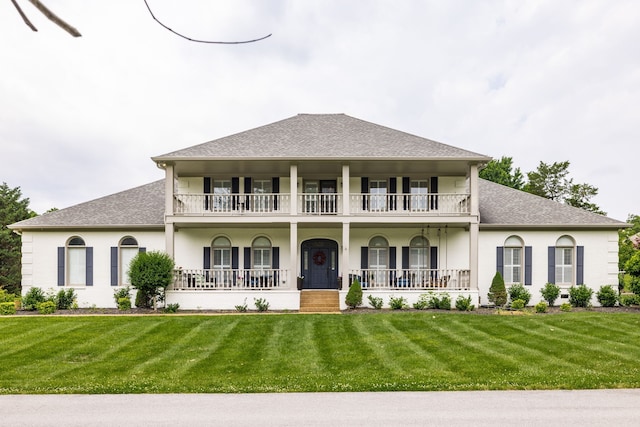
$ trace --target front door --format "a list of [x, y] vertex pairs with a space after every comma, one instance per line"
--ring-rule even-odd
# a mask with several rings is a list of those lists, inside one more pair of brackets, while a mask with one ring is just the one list
[[302, 285], [303, 289], [338, 289], [338, 246], [336, 242], [328, 239], [314, 239], [302, 242], [302, 263], [301, 270], [304, 277]]

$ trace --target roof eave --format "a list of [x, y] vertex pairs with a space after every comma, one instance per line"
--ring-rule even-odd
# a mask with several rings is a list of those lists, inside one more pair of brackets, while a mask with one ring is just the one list
[[601, 230], [617, 230], [632, 227], [632, 225], [627, 223], [611, 224], [482, 224], [478, 225], [480, 229], [495, 230], [520, 229], [521, 230], [546, 230], [544, 229], [555, 230], [559, 229], [568, 230], [592, 230], [596, 229]]

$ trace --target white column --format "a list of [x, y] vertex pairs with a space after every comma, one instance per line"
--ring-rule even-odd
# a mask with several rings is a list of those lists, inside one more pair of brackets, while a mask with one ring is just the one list
[[478, 254], [479, 242], [478, 244], [479, 234], [479, 224], [476, 222], [471, 222], [469, 229], [470, 246], [469, 253], [470, 283], [470, 289], [478, 289], [478, 269], [479, 263]]
[[350, 222], [343, 222], [342, 227], [343, 227], [342, 232], [342, 283], [343, 289], [348, 289], [348, 280], [350, 269], [350, 259], [349, 255], [350, 245]]
[[174, 202], [173, 204], [175, 190], [174, 185], [175, 178], [174, 173], [174, 168], [172, 164], [167, 164], [164, 166], [165, 170], [165, 215], [169, 216], [173, 215], [174, 211]]
[[175, 248], [174, 250], [175, 245], [174, 238], [175, 227], [173, 222], [165, 222], [165, 226], [166, 252], [168, 256], [175, 260], [174, 256]]
[[295, 222], [291, 222], [290, 227], [290, 254], [289, 269], [290, 273], [289, 278], [289, 285], [290, 289], [296, 289], [297, 284], [298, 270], [297, 271], [298, 263], [298, 224]]
[[479, 216], [479, 203], [478, 174], [478, 166], [475, 164], [471, 164], [469, 170], [469, 178], [470, 184], [469, 188], [470, 194], [470, 215], [475, 216]]
[[350, 171], [349, 164], [342, 164], [342, 186], [343, 208], [343, 215], [350, 215]]
[[290, 215], [297, 215], [297, 193], [298, 195], [297, 186], [298, 177], [297, 168], [297, 164], [291, 164], [290, 167]]

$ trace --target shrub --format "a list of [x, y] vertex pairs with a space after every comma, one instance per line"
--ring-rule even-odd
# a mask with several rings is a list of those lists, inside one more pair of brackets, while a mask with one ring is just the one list
[[515, 310], [521, 310], [525, 307], [525, 303], [524, 300], [520, 299], [516, 299], [511, 302], [511, 308]]
[[568, 303], [562, 303], [560, 307], [561, 311], [565, 312], [569, 312], [572, 311], [572, 305]]
[[130, 310], [131, 308], [131, 301], [130, 297], [119, 297], [117, 301], [117, 305], [119, 310], [123, 311]]
[[56, 303], [53, 301], [45, 301], [38, 304], [37, 309], [40, 314], [51, 314], [55, 312], [56, 310]]
[[24, 310], [30, 311], [34, 311], [38, 309], [38, 305], [46, 301], [46, 296], [42, 289], [37, 287], [31, 287], [25, 295], [22, 302]]
[[572, 286], [569, 290], [569, 301], [572, 306], [577, 307], [587, 307], [590, 305], [590, 301], [593, 294], [593, 290], [582, 283], [581, 285], [576, 286]]
[[497, 271], [492, 281], [488, 295], [488, 300], [495, 305], [500, 307], [505, 305], [507, 301], [507, 294], [504, 282], [502, 275]]
[[368, 295], [368, 297], [367, 297], [369, 302], [373, 308], [378, 310], [382, 308], [383, 304], [383, 299], [380, 297], [375, 297], [372, 295]]
[[401, 296], [397, 297], [391, 296], [389, 301], [389, 305], [391, 309], [395, 310], [399, 310], [408, 308], [407, 302], [405, 298]]
[[117, 305], [121, 298], [127, 298], [131, 299], [130, 291], [130, 287], [126, 287], [115, 290], [113, 295], [116, 303]]
[[546, 313], [548, 309], [548, 306], [546, 302], [545, 301], [541, 301], [535, 305], [535, 309], [537, 313]]
[[[132, 286], [142, 292], [145, 296], [140, 298], [140, 304], [146, 303], [146, 308], [151, 304], [155, 310], [158, 300], [164, 300], [165, 289], [172, 283], [173, 279], [174, 261], [165, 253], [157, 251], [139, 252], [131, 261], [129, 269], [129, 275]], [[136, 297], [136, 304], [139, 308], [138, 301], [138, 297]]]
[[237, 312], [247, 312], [248, 307], [247, 306], [246, 299], [245, 297], [243, 304], [235, 305], [235, 308]]
[[139, 308], [152, 308], [153, 306], [152, 298], [144, 291], [142, 289], [138, 289], [136, 295], [135, 302], [135, 306]]
[[551, 283], [547, 283], [540, 291], [543, 298], [552, 308], [556, 300], [560, 295], [560, 288], [558, 285]]
[[354, 279], [352, 283], [345, 298], [345, 303], [349, 308], [354, 309], [362, 304], [362, 290], [361, 285], [358, 279]]
[[9, 302], [14, 302], [16, 298], [16, 295], [12, 293], [8, 293], [5, 289], [0, 288], [0, 303]]
[[71, 308], [74, 303], [76, 296], [74, 289], [70, 288], [66, 290], [62, 289], [56, 294], [55, 301], [57, 309], [63, 310], [67, 310]]
[[170, 303], [172, 304], [167, 304], [163, 311], [166, 313], [176, 313], [179, 309], [179, 303]]
[[451, 296], [447, 293], [443, 293], [438, 295], [437, 295], [432, 298], [433, 303], [437, 309], [450, 310], [452, 305]]
[[270, 304], [263, 298], [254, 298], [254, 303], [258, 312], [264, 312], [268, 310]]
[[622, 294], [624, 295], [620, 295], [619, 300], [620, 305], [625, 306], [629, 306], [640, 305], [640, 296], [635, 294]]
[[601, 306], [606, 307], [611, 307], [615, 306], [618, 301], [618, 296], [617, 292], [612, 285], [605, 285], [600, 288], [596, 295], [597, 299]]
[[531, 294], [523, 285], [518, 283], [511, 286], [508, 291], [510, 299], [513, 303], [516, 300], [521, 300], [524, 302], [524, 306], [528, 305], [531, 298]]
[[435, 308], [431, 306], [432, 304], [433, 298], [434, 296], [432, 292], [429, 292], [429, 294], [421, 294], [418, 299], [418, 301], [413, 304], [413, 308], [419, 310], [424, 310], [428, 308]]
[[472, 299], [470, 295], [466, 297], [462, 296], [464, 295], [459, 295], [456, 300], [455, 302], [455, 306], [457, 310], [462, 311], [472, 311], [475, 309], [475, 305], [471, 304]]
[[0, 302], [0, 315], [11, 315], [16, 313], [16, 307], [14, 302]]

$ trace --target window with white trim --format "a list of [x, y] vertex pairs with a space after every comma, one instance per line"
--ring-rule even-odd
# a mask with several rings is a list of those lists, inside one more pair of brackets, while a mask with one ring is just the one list
[[507, 238], [504, 245], [504, 281], [507, 285], [519, 283], [523, 284], [523, 261], [524, 245], [522, 239], [517, 236], [512, 236]]
[[131, 285], [129, 274], [130, 264], [133, 259], [139, 252], [138, 242], [135, 238], [128, 236], [120, 240], [119, 245], [119, 250], [120, 262], [118, 263], [119, 269], [119, 283], [122, 285]]
[[271, 268], [271, 260], [272, 246], [270, 240], [265, 237], [258, 237], [253, 241], [252, 246], [252, 269], [261, 269], [263, 270]]
[[572, 285], [574, 282], [574, 264], [575, 242], [571, 237], [565, 235], [559, 238], [556, 243], [555, 256], [555, 283], [559, 285]]
[[212, 263], [213, 269], [223, 270], [226, 269], [231, 269], [231, 243], [229, 239], [223, 236], [220, 236], [213, 240], [212, 247]]
[[429, 242], [425, 237], [421, 236], [416, 236], [410, 241], [409, 266], [412, 269], [429, 269]]
[[67, 256], [67, 266], [66, 264], [67, 278], [66, 283], [71, 286], [86, 286], [86, 248], [85, 241], [81, 238], [76, 236], [69, 239], [66, 246]]

